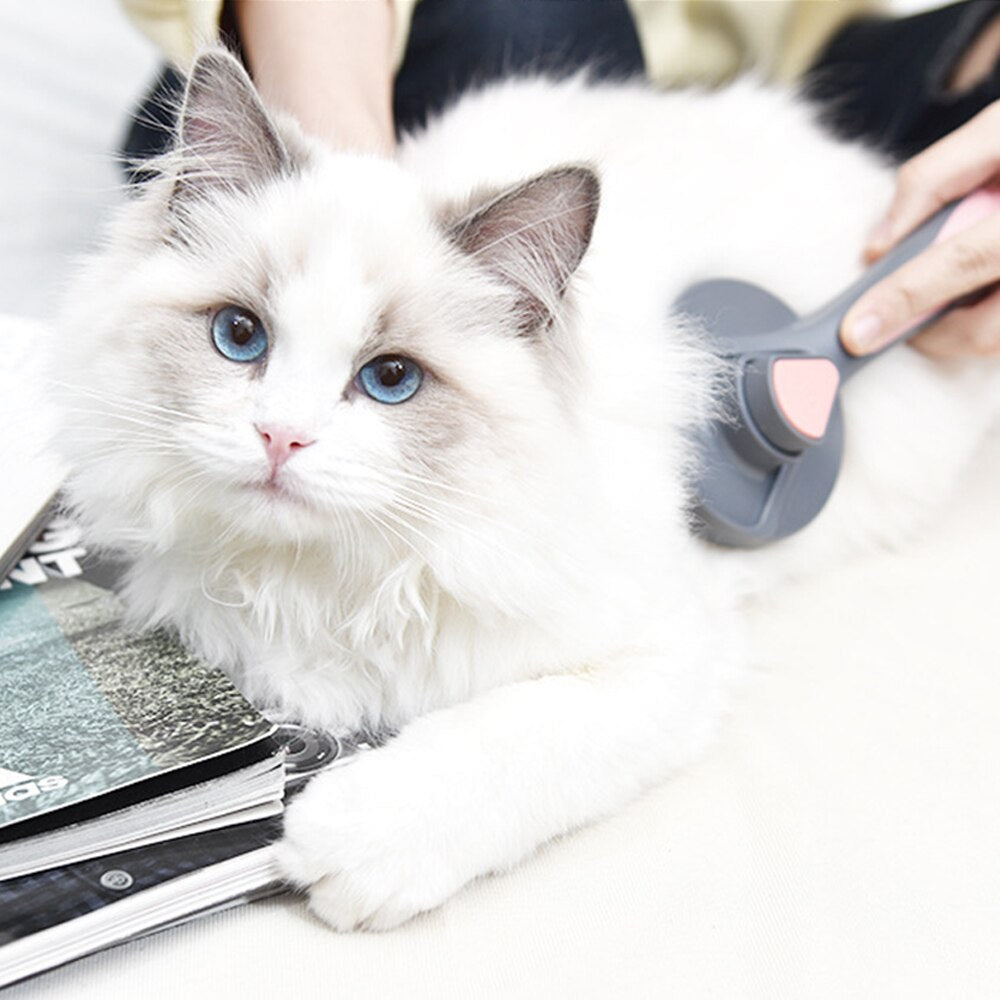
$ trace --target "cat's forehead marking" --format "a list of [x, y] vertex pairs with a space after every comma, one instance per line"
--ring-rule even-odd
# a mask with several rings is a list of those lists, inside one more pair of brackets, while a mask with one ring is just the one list
[[267, 287], [268, 307], [276, 326], [276, 356], [294, 357], [298, 365], [348, 366], [357, 363], [359, 356], [376, 346], [401, 350], [406, 344], [390, 342], [418, 324], [413, 322], [421, 301], [438, 281], [436, 271], [444, 245], [412, 183], [396, 169], [385, 171], [386, 191], [375, 192], [370, 178], [364, 175], [366, 191], [358, 191], [357, 164], [352, 160], [345, 172], [335, 157], [330, 168], [276, 193], [264, 220], [256, 222], [256, 241], [268, 247], [262, 282]]
[[273, 288], [271, 308], [278, 326], [279, 342], [289, 356], [294, 355], [299, 364], [344, 366], [351, 363], [360, 344], [373, 333], [381, 314], [380, 292], [345, 255], [326, 254]]

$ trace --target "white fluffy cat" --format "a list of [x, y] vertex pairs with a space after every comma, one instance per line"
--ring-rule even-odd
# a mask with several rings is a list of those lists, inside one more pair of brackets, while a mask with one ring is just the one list
[[177, 141], [158, 178], [124, 206], [69, 297], [62, 321], [58, 379], [64, 386], [72, 499], [91, 537], [131, 558], [124, 596], [137, 624], [164, 624], [233, 675], [252, 699], [341, 734], [366, 728], [399, 733], [384, 746], [319, 777], [291, 807], [281, 857], [291, 880], [310, 887], [314, 910], [337, 928], [387, 928], [442, 902], [472, 877], [513, 864], [547, 839], [613, 811], [699, 754], [716, 731], [743, 654], [736, 604], [741, 591], [904, 533], [945, 494], [999, 406], [997, 366], [934, 364], [911, 350], [895, 350], [856, 378], [846, 395], [847, 455], [841, 481], [826, 511], [798, 537], [755, 554], [716, 551], [692, 538], [685, 511], [690, 431], [711, 412], [715, 364], [692, 325], [667, 307], [692, 280], [729, 274], [762, 283], [798, 309], [816, 306], [851, 280], [867, 226], [888, 199], [891, 177], [872, 156], [823, 137], [800, 106], [746, 84], [718, 94], [650, 92], [641, 86], [516, 80], [470, 96], [399, 150], [398, 162], [335, 154], [305, 140], [292, 123], [266, 114], [236, 61], [211, 51], [194, 66]]

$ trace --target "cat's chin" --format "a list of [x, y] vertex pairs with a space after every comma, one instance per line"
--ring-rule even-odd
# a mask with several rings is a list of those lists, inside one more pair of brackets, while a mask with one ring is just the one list
[[276, 505], [284, 505], [288, 504], [299, 509], [312, 507], [308, 500], [296, 489], [285, 482], [273, 479], [249, 482], [241, 485], [241, 489], [253, 497], [259, 498], [266, 503]]
[[203, 500], [202, 511], [208, 522], [223, 526], [222, 530], [232, 539], [240, 537], [252, 543], [273, 543], [288, 540], [298, 543], [328, 536], [329, 530], [329, 513], [310, 499], [304, 491], [287, 482], [258, 479], [228, 482]]
[[252, 545], [329, 545], [334, 537], [334, 527], [339, 524], [350, 525], [359, 517], [364, 518], [355, 506], [331, 504], [327, 498], [317, 498], [306, 488], [289, 477], [271, 481], [262, 480], [231, 482], [210, 501], [206, 512], [212, 522], [222, 525], [223, 532], [233, 540], [241, 537]]

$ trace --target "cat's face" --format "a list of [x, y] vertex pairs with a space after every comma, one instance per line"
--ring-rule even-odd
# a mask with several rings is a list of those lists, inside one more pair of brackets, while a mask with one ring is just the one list
[[234, 60], [215, 52], [196, 64], [181, 120], [180, 145], [164, 176], [130, 207], [68, 307], [60, 374], [70, 409], [78, 496], [109, 509], [144, 544], [169, 544], [189, 526], [264, 542], [308, 541], [360, 522], [387, 542], [464, 518], [519, 477], [527, 488], [533, 463], [544, 459], [547, 432], [566, 419], [567, 350], [559, 342], [562, 292], [587, 246], [596, 208], [596, 181], [584, 168], [556, 170], [448, 219], [427, 205], [416, 182], [390, 162], [313, 151], [292, 156]]

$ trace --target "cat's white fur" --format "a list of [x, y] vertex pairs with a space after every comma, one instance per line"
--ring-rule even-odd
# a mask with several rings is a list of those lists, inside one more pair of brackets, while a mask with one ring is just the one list
[[[133, 560], [124, 595], [136, 623], [164, 623], [232, 674], [254, 700], [343, 734], [366, 726], [399, 731], [388, 744], [316, 779], [290, 810], [282, 855], [289, 877], [310, 887], [314, 910], [337, 928], [389, 927], [440, 903], [474, 876], [510, 866], [547, 839], [612, 812], [698, 755], [714, 735], [742, 663], [738, 597], [792, 572], [817, 571], [845, 553], [903, 537], [944, 498], [999, 407], [996, 365], [934, 364], [911, 350], [897, 350], [860, 375], [847, 391], [847, 461], [830, 505], [801, 535], [761, 553], [716, 552], [691, 538], [684, 513], [689, 429], [711, 409], [713, 365], [690, 326], [665, 308], [690, 281], [728, 274], [761, 283], [804, 311], [838, 290], [854, 276], [865, 232], [890, 195], [891, 175], [873, 156], [821, 136], [803, 107], [747, 84], [716, 94], [655, 94], [638, 85], [592, 86], [581, 80], [509, 82], [471, 96], [400, 149], [398, 164], [330, 153], [280, 125], [295, 171], [219, 188], [181, 212], [168, 177], [125, 207], [78, 281], [64, 314], [58, 378], [65, 388], [72, 497], [92, 536]], [[591, 242], [545, 333], [513, 332], [499, 282], [457, 251], [441, 218], [564, 163], [592, 165], [600, 180], [600, 205]], [[229, 301], [253, 307], [275, 334], [266, 369], [255, 375], [215, 353], [206, 334], [212, 308]], [[411, 403], [383, 407], [350, 387], [360, 359], [390, 349], [422, 359], [434, 374]], [[266, 459], [254, 422], [304, 427], [317, 440], [285, 466], [292, 500], [242, 485], [265, 475]]]

